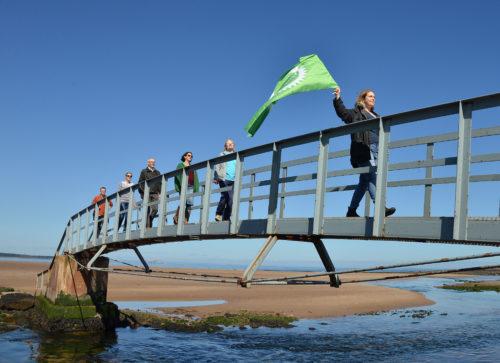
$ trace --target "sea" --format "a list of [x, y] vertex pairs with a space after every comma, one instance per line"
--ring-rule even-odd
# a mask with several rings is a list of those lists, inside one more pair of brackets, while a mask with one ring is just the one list
[[[463, 292], [437, 288], [443, 285], [466, 281], [497, 279], [494, 275], [458, 278], [425, 278], [377, 282], [372, 284], [387, 286], [421, 292], [434, 301], [434, 305], [388, 311], [374, 314], [346, 316], [339, 318], [303, 319], [293, 323], [294, 328], [249, 328], [230, 327], [216, 333], [183, 333], [145, 328], [118, 328], [115, 332], [99, 334], [78, 333], [72, 334], [49, 334], [23, 329], [0, 334], [0, 362], [176, 362], [422, 362], [500, 362], [500, 293], [492, 291], [478, 292]], [[156, 302], [143, 306], [150, 307], [172, 306]], [[128, 307], [134, 307], [134, 302], [127, 302]]]

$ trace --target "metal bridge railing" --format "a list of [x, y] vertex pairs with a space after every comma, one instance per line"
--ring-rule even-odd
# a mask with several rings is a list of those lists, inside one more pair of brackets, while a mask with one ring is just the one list
[[[500, 153], [498, 147], [487, 153], [471, 155], [471, 139], [500, 135], [500, 114], [494, 126], [472, 130], [472, 115], [474, 111], [500, 107], [500, 93], [489, 95], [401, 113], [311, 133], [259, 146], [201, 162], [184, 169], [173, 170], [145, 183], [143, 200], [136, 199], [139, 184], [109, 196], [98, 204], [88, 206], [70, 218], [64, 236], [64, 250], [72, 253], [125, 241], [157, 241], [214, 238], [235, 238], [276, 234], [301, 236], [310, 235], [333, 238], [379, 238], [435, 241], [500, 243], [500, 217], [472, 218], [468, 217], [469, 183], [500, 181], [498, 169], [486, 174], [470, 175], [471, 164], [500, 161]], [[367, 172], [372, 168], [377, 171], [377, 186], [373, 217], [369, 217], [369, 200], [366, 201], [365, 218], [334, 218], [325, 216], [325, 198], [330, 193], [353, 190], [356, 185], [332, 185], [333, 181]], [[349, 154], [348, 150], [330, 151], [330, 145], [352, 133], [374, 129], [379, 129], [378, 167], [347, 168], [348, 164], [343, 161]], [[212, 188], [214, 166], [232, 160], [237, 161], [231, 222], [209, 222], [220, 192], [230, 189]], [[385, 218], [386, 188], [421, 186], [425, 189], [422, 216], [399, 218]], [[458, 131], [394, 141], [390, 142], [391, 130], [401, 125], [444, 117], [458, 114]], [[432, 187], [438, 184], [452, 184], [456, 187], [453, 203], [454, 216], [446, 217], [431, 217]], [[285, 201], [293, 197], [314, 195], [314, 211], [299, 218], [285, 218]], [[414, 147], [426, 145], [426, 156], [423, 160], [389, 163], [390, 153], [397, 149]], [[118, 231], [120, 197], [129, 191], [132, 197], [128, 207], [126, 233]], [[425, 169], [425, 178], [388, 181], [388, 174], [395, 171]], [[434, 145], [457, 140], [457, 153], [446, 157], [434, 158]], [[186, 197], [198, 197], [192, 210], [199, 210], [199, 216], [188, 225], [183, 224]], [[201, 192], [187, 194], [187, 173], [197, 170], [201, 181]], [[147, 209], [158, 203], [158, 216], [153, 228], [146, 228]], [[437, 168], [452, 165], [457, 167], [454, 176], [435, 177], [432, 172]], [[157, 202], [149, 203], [149, 189], [155, 183], [161, 183], [161, 199]], [[100, 237], [95, 234], [100, 220], [95, 212], [101, 203], [105, 203], [105, 213]], [[316, 154], [298, 158], [304, 145], [319, 147]], [[265, 201], [265, 211], [256, 218], [254, 208], [257, 201]], [[180, 196], [173, 188], [174, 178], [183, 174]], [[175, 212], [180, 207], [179, 224], [173, 226], [171, 217]], [[295, 159], [282, 161], [283, 151], [295, 155]], [[304, 181], [307, 186], [290, 190], [286, 188]], [[115, 209], [109, 209], [110, 201], [114, 202]], [[290, 175], [291, 170], [297, 170], [297, 175]], [[311, 168], [315, 168], [313, 172], [303, 173]], [[256, 193], [265, 189], [263, 194]]]

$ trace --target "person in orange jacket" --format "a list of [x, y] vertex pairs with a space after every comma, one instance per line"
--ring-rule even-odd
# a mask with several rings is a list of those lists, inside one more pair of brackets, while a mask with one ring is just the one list
[[[105, 207], [106, 203], [101, 203], [98, 208], [98, 218], [97, 233], [96, 238], [98, 238], [103, 224], [105, 212]], [[101, 187], [100, 190], [100, 194], [98, 195], [93, 199], [91, 204], [95, 204], [103, 200], [107, 197], [106, 194], [106, 187]], [[109, 200], [109, 208], [113, 207], [113, 202]]]

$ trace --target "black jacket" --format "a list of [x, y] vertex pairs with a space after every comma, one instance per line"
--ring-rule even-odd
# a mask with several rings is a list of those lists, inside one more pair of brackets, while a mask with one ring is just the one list
[[[351, 163], [353, 167], [357, 167], [360, 163], [368, 161], [371, 159], [370, 150], [370, 144], [369, 129], [364, 131], [351, 134], [351, 148], [350, 146]], [[337, 114], [346, 124], [363, 121], [367, 119], [361, 106], [357, 106], [353, 109], [346, 109], [342, 100], [334, 97], [333, 102], [334, 107]], [[372, 111], [377, 117], [379, 115]]]
[[[141, 172], [138, 182], [141, 196], [142, 198], [144, 191], [144, 183], [145, 181], [156, 177], [161, 175], [161, 173], [156, 169], [155, 168], [153, 172], [148, 168], [144, 168]], [[161, 182], [160, 182], [150, 185], [150, 194], [159, 194], [161, 190]]]

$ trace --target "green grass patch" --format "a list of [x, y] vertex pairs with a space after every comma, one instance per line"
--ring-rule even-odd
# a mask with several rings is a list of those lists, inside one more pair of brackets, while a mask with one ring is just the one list
[[83, 306], [65, 306], [53, 304], [50, 300], [42, 296], [38, 296], [36, 299], [36, 306], [46, 315], [49, 320], [56, 319], [83, 319], [95, 317], [97, 313], [95, 306], [81, 305]]
[[500, 286], [491, 285], [471, 284], [473, 285], [468, 284], [466, 285], [444, 285], [439, 288], [446, 289], [459, 291], [474, 292], [489, 291], [493, 291], [500, 292]]
[[236, 314], [226, 314], [219, 316], [213, 316], [203, 319], [210, 324], [228, 326], [243, 326], [248, 325], [252, 327], [264, 326], [269, 327], [291, 327], [290, 323], [291, 323], [297, 320], [295, 317], [283, 316], [279, 314], [263, 314], [241, 313]]
[[90, 296], [86, 294], [84, 295], [79, 296], [77, 300], [75, 296], [70, 295], [62, 293], [64, 292], [60, 292], [55, 300], [54, 305], [63, 306], [93, 306], [94, 304]]
[[198, 319], [188, 319], [176, 316], [161, 316], [156, 314], [126, 310], [121, 312], [140, 326], [144, 326], [172, 331], [187, 332], [214, 332], [223, 330], [223, 326], [237, 326], [241, 327], [248, 326], [254, 328], [262, 326], [271, 327], [283, 327], [287, 328], [294, 327], [290, 323], [298, 319], [291, 317], [283, 316], [279, 314], [254, 314], [248, 313], [228, 314]]
[[14, 289], [9, 287], [1, 287], [0, 285], [0, 293], [9, 292], [14, 292]]

